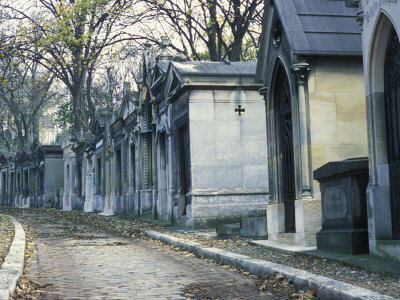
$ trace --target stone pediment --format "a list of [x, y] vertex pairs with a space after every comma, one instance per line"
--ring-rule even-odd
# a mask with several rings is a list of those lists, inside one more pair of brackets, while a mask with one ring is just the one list
[[133, 94], [129, 92], [128, 93], [124, 95], [123, 101], [120, 109], [119, 116], [121, 118], [124, 120], [126, 120], [135, 110], [135, 98]]
[[[258, 64], [256, 78], [256, 82], [261, 82], [265, 79], [266, 73], [270, 66], [265, 66], [271, 55], [269, 52], [273, 49], [280, 51], [288, 51], [287, 55], [292, 55], [313, 56], [318, 55], [341, 56], [362, 56], [362, 51], [361, 32], [355, 17], [357, 12], [357, 8], [346, 7], [343, 1], [317, 0], [288, 0], [284, 1], [267, 1], [265, 8], [264, 19], [260, 41], [260, 47], [258, 57]], [[278, 50], [283, 47], [288, 49], [283, 50]], [[288, 46], [283, 41], [287, 41]]]
[[183, 85], [183, 79], [176, 68], [175, 69], [171, 63], [166, 77], [164, 83], [164, 95], [165, 95], [167, 99], [173, 96]]
[[13, 156], [13, 154], [9, 152], [0, 152], [0, 163], [4, 163], [8, 161], [12, 160]]
[[60, 140], [61, 148], [63, 149], [69, 146], [74, 144], [76, 140], [76, 138], [75, 134], [70, 131], [64, 130], [63, 129], [62, 135]]

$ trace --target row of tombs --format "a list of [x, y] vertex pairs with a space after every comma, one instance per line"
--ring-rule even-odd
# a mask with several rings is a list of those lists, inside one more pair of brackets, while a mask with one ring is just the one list
[[267, 237], [271, 241], [309, 246], [317, 244], [319, 248], [352, 253], [368, 252], [395, 261], [400, 261], [400, 76], [399, 54], [400, 2], [370, 1], [291, 0], [287, 1], [266, 1], [258, 62], [197, 62], [188, 60], [182, 53], [170, 53], [168, 39], [163, 38], [160, 47], [145, 45], [137, 93], [132, 91], [129, 83], [125, 84], [122, 104], [118, 112], [100, 111], [90, 134], [63, 131], [61, 146], [42, 146], [15, 154], [3, 153], [1, 157], [1, 202], [5, 204], [21, 207], [56, 207], [66, 210], [78, 209], [110, 215], [131, 212], [192, 228], [207, 228], [240, 221], [248, 235]]

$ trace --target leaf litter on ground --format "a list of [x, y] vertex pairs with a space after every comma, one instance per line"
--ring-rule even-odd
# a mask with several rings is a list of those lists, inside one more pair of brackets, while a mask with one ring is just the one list
[[[178, 251], [187, 256], [196, 256], [192, 253], [174, 246], [155, 240], [150, 239], [146, 234], [146, 230], [155, 230], [181, 237], [185, 237], [210, 246], [224, 248], [234, 244], [248, 245], [247, 241], [236, 238], [225, 240], [216, 240], [205, 239], [201, 237], [182, 233], [177, 233], [163, 226], [149, 222], [132, 218], [117, 216], [103, 216], [93, 213], [86, 213], [82, 211], [71, 211], [67, 212], [56, 209], [19, 209], [7, 208], [6, 213], [16, 216], [23, 225], [27, 236], [27, 244], [25, 256], [26, 263], [24, 273], [18, 283], [14, 299], [35, 299], [44, 293], [47, 286], [42, 285], [38, 282], [31, 281], [26, 275], [36, 253], [36, 246], [35, 242], [37, 238], [41, 233], [28, 224], [35, 224], [39, 218], [41, 223], [63, 229], [56, 231], [52, 234], [54, 238], [64, 238], [83, 239], [100, 238], [99, 231], [104, 231], [111, 234], [117, 233], [123, 236], [138, 239], [143, 239], [150, 240], [155, 243], [160, 247], [169, 249], [174, 251]], [[274, 289], [270, 291], [266, 291], [274, 295], [284, 289], [288, 291], [284, 293], [286, 299], [317, 299], [309, 291], [305, 292], [296, 290], [291, 282], [281, 275], [277, 275], [272, 277], [258, 278], [256, 285], [260, 291], [264, 291], [261, 287], [265, 286], [269, 283]], [[195, 299], [225, 299], [207, 295], [203, 295], [204, 289], [201, 289], [196, 292], [203, 298], [192, 298]], [[236, 269], [232, 267], [226, 267], [233, 271], [240, 273], [244, 276], [252, 276], [249, 272]], [[202, 284], [198, 285], [194, 284], [188, 287], [192, 292], [197, 287], [201, 288]], [[211, 264], [217, 264], [214, 260], [206, 259]], [[215, 288], [209, 287], [209, 291], [221, 289], [219, 287]], [[5, 210], [0, 207], [0, 213]]]

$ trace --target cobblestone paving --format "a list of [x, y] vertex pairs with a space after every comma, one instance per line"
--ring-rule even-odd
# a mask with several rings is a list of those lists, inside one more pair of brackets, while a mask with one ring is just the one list
[[65, 225], [43, 224], [30, 218], [30, 225], [41, 230], [37, 242], [37, 255], [31, 266], [28, 276], [32, 280], [39, 282], [46, 286], [45, 294], [38, 299], [187, 299], [181, 295], [183, 288], [189, 284], [199, 282], [208, 285], [217, 285], [226, 289], [226, 296], [222, 299], [289, 299], [286, 295], [262, 293], [255, 287], [255, 279], [249, 276], [243, 276], [219, 265], [212, 264], [206, 261], [168, 249], [148, 240], [125, 238], [102, 232], [79, 228], [79, 234], [74, 234], [70, 227]]

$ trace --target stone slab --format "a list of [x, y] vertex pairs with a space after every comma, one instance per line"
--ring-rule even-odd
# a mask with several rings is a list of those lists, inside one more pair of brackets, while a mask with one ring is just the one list
[[378, 272], [387, 274], [392, 275], [400, 276], [400, 263], [396, 263], [386, 260], [380, 258], [373, 255], [367, 254], [358, 254], [356, 255], [352, 254], [329, 251], [323, 250], [313, 250], [311, 251], [301, 251], [300, 254], [306, 255], [314, 257], [319, 257], [341, 262], [350, 265], [354, 265], [373, 272]]
[[23, 272], [24, 265], [25, 243], [26, 245], [25, 234], [21, 224], [13, 217], [9, 216], [14, 224], [15, 232], [14, 238], [7, 255], [0, 269], [0, 300], [7, 300], [12, 297], [15, 291], [17, 282]]
[[315, 289], [318, 298], [322, 300], [340, 300], [338, 299], [355, 300], [363, 299], [370, 300], [374, 299], [391, 300], [395, 298], [377, 293], [364, 288], [359, 287], [329, 278], [313, 274], [309, 272], [278, 264], [263, 260], [257, 259], [216, 248], [210, 248], [198, 243], [192, 242], [186, 242], [185, 240], [157, 232], [157, 231], [150, 230], [145, 233], [149, 237], [186, 250], [191, 252], [200, 257], [204, 258], [213, 259], [217, 262], [233, 266], [237, 268], [243, 269], [253, 274], [261, 276], [272, 275], [276, 272], [279, 272], [293, 282], [296, 287], [303, 290]]
[[293, 254], [300, 253], [304, 251], [310, 251], [315, 250], [318, 248], [315, 246], [311, 246], [293, 245], [285, 243], [280, 243], [275, 241], [267, 240], [253, 240], [255, 241], [250, 241], [250, 244], [258, 246], [262, 246], [267, 248], [273, 250], [279, 251], [284, 253]]
[[369, 246], [368, 243], [368, 232], [366, 229], [362, 230], [322, 230], [316, 234], [317, 244], [317, 248], [322, 250], [326, 250], [335, 251], [352, 254], [368, 253]]
[[327, 178], [341, 176], [341, 177], [350, 175], [354, 173], [358, 173], [363, 171], [368, 172], [368, 158], [356, 158], [352, 159], [341, 161], [330, 162], [319, 168], [314, 171], [314, 180], [326, 180]]

